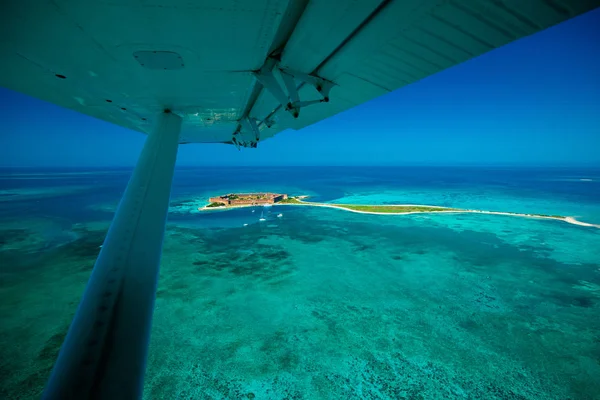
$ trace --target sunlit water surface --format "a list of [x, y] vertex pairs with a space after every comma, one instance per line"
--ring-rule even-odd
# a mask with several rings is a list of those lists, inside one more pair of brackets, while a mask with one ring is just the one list
[[[480, 214], [382, 216], [356, 214], [334, 209], [287, 206], [202, 213], [196, 210], [212, 195], [236, 191], [269, 191], [309, 195], [316, 201], [369, 204], [425, 204], [502, 211], [571, 215], [587, 222], [600, 223], [600, 171], [586, 169], [443, 168], [212, 168], [180, 169], [176, 172], [156, 303], [144, 395], [148, 399], [439, 399], [595, 399], [600, 389], [600, 230], [555, 221]], [[0, 398], [15, 399], [39, 398], [83, 290], [130, 171], [3, 170], [0, 175]], [[266, 222], [257, 220], [264, 211]]]

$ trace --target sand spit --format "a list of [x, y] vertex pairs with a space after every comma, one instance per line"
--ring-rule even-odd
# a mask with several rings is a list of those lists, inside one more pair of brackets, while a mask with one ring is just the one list
[[[429, 210], [425, 211], [393, 212], [383, 212], [356, 210], [349, 208], [344, 205], [321, 203], [306, 202], [301, 200], [309, 196], [298, 196], [297, 199], [299, 199], [297, 203], [277, 203], [273, 206], [305, 206], [320, 207], [340, 209], [346, 211], [362, 214], [385, 215], [400, 215], [437, 213], [474, 213], [496, 215], [501, 215], [540, 219], [546, 219], [557, 220], [580, 226], [592, 227], [600, 229], [600, 225], [579, 221], [573, 217], [553, 216], [538, 215], [532, 214], [494, 211], [463, 209], [436, 211]], [[219, 210], [223, 210], [248, 207], [258, 207], [255, 205], [238, 205], [240, 206], [220, 207], [199, 207], [198, 211]], [[443, 209], [448, 207], [427, 205], [409, 204], [385, 204], [384, 207], [418, 207], [439, 208]], [[368, 205], [360, 205], [363, 206], [370, 206]]]

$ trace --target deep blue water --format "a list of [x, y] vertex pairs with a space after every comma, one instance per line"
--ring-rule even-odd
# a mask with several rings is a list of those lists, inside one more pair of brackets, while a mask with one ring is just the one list
[[[171, 199], [197, 198], [203, 195], [238, 190], [273, 190], [287, 191], [297, 194], [310, 194], [314, 201], [330, 202], [337, 201], [355, 192], [368, 192], [373, 200], [384, 204], [402, 201], [467, 208], [490, 204], [500, 211], [536, 211], [542, 213], [573, 212], [600, 222], [600, 168], [525, 168], [503, 167], [232, 167], [177, 168]], [[49, 209], [71, 219], [84, 203], [114, 202], [123, 192], [131, 172], [129, 168], [109, 170], [90, 169], [84, 171], [69, 169], [34, 170], [30, 169], [0, 169], [0, 189], [4, 200], [16, 199], [0, 209], [4, 214], [16, 209], [32, 215], [44, 214]], [[66, 189], [64, 194], [52, 194], [57, 187], [79, 189], [75, 191]], [[29, 189], [47, 191], [48, 195], [24, 193]], [[522, 203], [511, 209], [511, 199], [520, 199]], [[395, 197], [381, 196], [390, 192], [399, 194]]]

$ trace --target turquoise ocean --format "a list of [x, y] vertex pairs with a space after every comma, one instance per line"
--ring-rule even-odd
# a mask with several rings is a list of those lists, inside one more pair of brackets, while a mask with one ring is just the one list
[[[308, 196], [314, 201], [351, 204], [423, 204], [463, 208], [573, 216], [585, 222], [600, 224], [600, 168], [446, 167], [199, 167], [176, 169], [163, 253], [143, 398], [149, 399], [600, 399], [600, 229], [573, 225], [560, 221], [486, 214], [458, 214], [368, 215], [327, 208], [284, 205], [209, 212], [196, 211], [211, 196], [230, 192], [269, 191]], [[0, 399], [39, 399], [131, 170], [0, 169]]]

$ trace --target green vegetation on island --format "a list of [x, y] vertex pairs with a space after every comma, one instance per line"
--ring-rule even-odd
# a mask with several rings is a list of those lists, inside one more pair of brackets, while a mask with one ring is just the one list
[[205, 207], [210, 208], [221, 207], [225, 207], [225, 205], [221, 203], [218, 203], [214, 202], [209, 204]]
[[561, 219], [567, 218], [566, 217], [558, 215], [554, 215], [536, 214], [528, 214], [530, 215], [538, 217], [547, 217]]
[[459, 209], [440, 207], [418, 206], [404, 206], [382, 205], [357, 205], [335, 204], [335, 206], [351, 210], [367, 212], [386, 213], [392, 213], [396, 214], [400, 213], [421, 212], [439, 212], [456, 211], [460, 211]]
[[288, 197], [290, 198], [280, 200], [278, 203], [279, 204], [308, 204], [310, 203], [303, 202], [294, 197]]
[[359, 205], [345, 204], [323, 203], [317, 203], [307, 202], [295, 197], [288, 197], [290, 198], [279, 201], [278, 204], [290, 204], [322, 206], [331, 206], [350, 210], [367, 212], [382, 213], [389, 213], [394, 214], [414, 212], [431, 212], [454, 211], [462, 211], [459, 209], [442, 207], [428, 206], [390, 205]]

